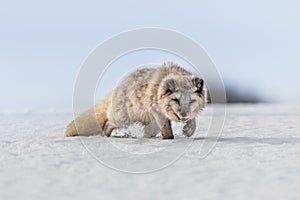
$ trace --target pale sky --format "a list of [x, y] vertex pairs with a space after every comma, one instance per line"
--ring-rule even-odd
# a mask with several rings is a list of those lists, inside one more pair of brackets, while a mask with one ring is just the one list
[[255, 91], [266, 99], [285, 102], [300, 102], [300, 86], [299, 82], [300, 68], [299, 50], [300, 42], [300, 1], [295, 0], [277, 1], [262, 1], [258, 0], [248, 1], [233, 0], [187, 1], [129, 1], [70, 1], [15, 1], [11, 1], [1, 1], [0, 6], [0, 84], [1, 97], [0, 111], [47, 110], [57, 110], [70, 111], [72, 106], [72, 95], [75, 79], [81, 65], [90, 52], [100, 43], [113, 35], [135, 28], [148, 27], [158, 27], [170, 29], [183, 33], [203, 46], [216, 64], [223, 78], [226, 82], [243, 90]]

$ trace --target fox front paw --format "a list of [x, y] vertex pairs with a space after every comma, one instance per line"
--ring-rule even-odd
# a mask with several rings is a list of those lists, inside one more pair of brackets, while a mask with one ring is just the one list
[[171, 135], [162, 135], [162, 139], [174, 139], [174, 135], [173, 134]]
[[188, 137], [192, 136], [194, 133], [196, 129], [196, 124], [195, 119], [193, 119], [187, 122], [186, 123], [183, 128], [183, 135], [187, 136]]

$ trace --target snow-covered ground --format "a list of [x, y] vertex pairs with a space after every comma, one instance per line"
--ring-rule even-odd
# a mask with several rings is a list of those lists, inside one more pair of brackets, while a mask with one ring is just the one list
[[[212, 137], [205, 138], [205, 133], [211, 120], [209, 108], [199, 119], [200, 126], [194, 139], [184, 138], [178, 133], [174, 141], [163, 141], [159, 138], [151, 139], [139, 138], [139, 126], [130, 130], [132, 136], [137, 136], [137, 138], [105, 138], [101, 136], [65, 138], [64, 133], [65, 127], [72, 118], [72, 114], [0, 114], [0, 199], [12, 200], [17, 199], [116, 199], [300, 199], [300, 106], [264, 104], [256, 105], [227, 105], [227, 114], [225, 119], [224, 130], [212, 152], [204, 159], [200, 156], [201, 146], [205, 141], [213, 145], [216, 138]], [[156, 171], [144, 174], [135, 174], [125, 173], [117, 170], [133, 172]], [[175, 132], [180, 132], [179, 125], [175, 125]], [[119, 151], [124, 153], [115, 153]]]

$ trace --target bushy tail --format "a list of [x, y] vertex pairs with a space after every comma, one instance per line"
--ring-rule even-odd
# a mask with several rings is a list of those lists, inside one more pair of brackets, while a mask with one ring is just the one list
[[78, 134], [75, 124], [74, 119], [67, 127], [67, 129], [65, 135], [68, 137], [74, 136], [78, 136]]
[[95, 113], [94, 109], [90, 109], [92, 110], [89, 110], [74, 120], [67, 126], [66, 135], [67, 137], [76, 136], [89, 136], [93, 135], [102, 134], [102, 127], [97, 118], [97, 116]]
[[92, 109], [89, 110], [84, 113], [70, 123], [67, 127], [66, 133], [65, 133], [67, 137], [76, 136], [84, 136], [99, 135], [97, 134], [103, 135], [103, 128], [105, 124], [108, 120], [107, 116], [107, 112], [108, 108], [111, 104], [112, 93], [109, 96]]

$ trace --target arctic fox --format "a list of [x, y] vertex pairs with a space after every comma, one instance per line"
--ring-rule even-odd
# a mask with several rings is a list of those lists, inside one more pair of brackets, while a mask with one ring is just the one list
[[163, 139], [173, 139], [174, 137], [171, 126], [171, 121], [183, 122], [185, 124], [183, 128], [183, 134], [189, 137], [195, 132], [196, 126], [196, 122], [195, 118], [199, 112], [203, 110], [206, 104], [206, 92], [203, 79], [187, 71], [176, 64], [168, 63], [156, 68], [145, 68], [137, 70], [125, 78], [122, 83], [103, 100], [92, 109], [84, 113], [68, 125], [66, 132], [66, 136], [87, 136], [99, 134], [109, 137], [114, 129], [126, 128], [135, 123], [138, 123], [144, 126], [144, 137], [155, 137], [160, 131]]

